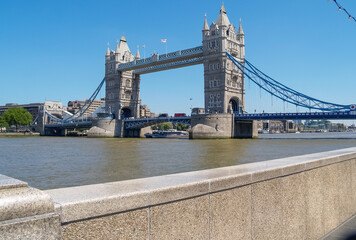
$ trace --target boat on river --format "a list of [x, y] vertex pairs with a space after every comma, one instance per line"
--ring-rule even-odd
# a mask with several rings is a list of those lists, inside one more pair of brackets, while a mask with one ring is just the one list
[[189, 136], [188, 132], [186, 131], [169, 130], [165, 131], [161, 130], [153, 130], [153, 132], [152, 133], [148, 133], [144, 134], [146, 137], [147, 138], [188, 138]]

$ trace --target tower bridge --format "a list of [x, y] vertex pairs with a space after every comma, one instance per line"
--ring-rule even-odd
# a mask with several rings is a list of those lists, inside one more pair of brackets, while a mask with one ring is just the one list
[[[253, 120], [284, 119], [356, 119], [355, 105], [341, 105], [315, 99], [290, 88], [273, 79], [252, 65], [245, 57], [245, 36], [240, 19], [238, 29], [230, 22], [224, 7], [222, 5], [217, 20], [208, 25], [206, 14], [202, 30], [202, 46], [181, 50], [160, 55], [156, 53], [147, 58], [141, 59], [138, 49], [135, 56], [131, 52], [124, 36], [117, 43], [115, 50], [110, 50], [109, 44], [105, 56], [105, 77], [86, 104], [83, 109], [66, 119], [59, 119], [46, 113], [52, 120], [52, 124], [47, 124], [44, 128], [51, 129], [72, 128], [78, 126], [94, 125], [94, 135], [123, 137], [128, 135], [134, 136], [126, 133], [131, 131], [140, 132], [154, 124], [167, 121], [191, 124], [191, 136], [195, 138], [224, 137], [254, 137], [257, 133]], [[140, 87], [141, 75], [154, 72], [195, 65], [204, 64], [204, 105], [205, 113], [182, 118], [161, 118], [139, 119], [141, 102], [140, 95]], [[289, 113], [277, 113], [247, 114], [245, 110], [245, 76], [262, 89], [285, 102], [311, 110], [323, 111], [323, 112]], [[105, 112], [113, 118], [91, 121], [77, 122], [95, 98], [105, 82], [106, 95], [105, 102]]]

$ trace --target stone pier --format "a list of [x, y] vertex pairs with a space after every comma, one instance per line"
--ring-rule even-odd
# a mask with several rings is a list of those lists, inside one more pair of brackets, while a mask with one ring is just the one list
[[257, 127], [255, 121], [247, 121], [249, 120], [239, 121], [238, 119], [236, 122], [233, 114], [197, 114], [191, 116], [191, 129], [189, 137], [192, 139], [197, 139], [220, 138], [255, 138], [258, 136]]

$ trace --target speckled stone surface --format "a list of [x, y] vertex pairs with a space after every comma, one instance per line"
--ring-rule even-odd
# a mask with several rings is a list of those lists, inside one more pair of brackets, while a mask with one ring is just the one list
[[339, 218], [340, 214], [339, 192], [338, 186], [339, 164], [333, 164], [322, 168], [323, 173], [323, 183], [324, 181], [323, 190], [323, 197], [324, 201], [323, 208], [324, 231], [324, 235], [333, 229], [337, 227], [341, 222]]
[[261, 239], [282, 239], [283, 237], [281, 234], [283, 230], [283, 211], [281, 201], [282, 203], [282, 191], [281, 193], [282, 186], [282, 182], [281, 178], [278, 178], [267, 181], [253, 184], [252, 187], [252, 239], [256, 240]]
[[156, 240], [167, 239], [171, 240], [180, 239], [193, 239], [197, 240], [204, 239], [209, 239], [209, 195], [203, 196], [185, 200], [151, 207], [150, 212], [150, 240]]
[[352, 189], [351, 187], [352, 195], [352, 203], [353, 201], [352, 208], [352, 212], [355, 213], [356, 213], [356, 159], [350, 161], [351, 163], [351, 179]]
[[348, 161], [356, 157], [356, 147], [327, 152], [241, 165], [228, 167], [117, 182], [51, 190], [44, 191], [53, 198], [63, 226], [63, 233], [66, 239], [105, 239], [273, 239], [318, 239], [337, 226], [356, 211], [356, 160]]
[[306, 239], [318, 239], [324, 235], [323, 207], [324, 203], [323, 186], [324, 182], [323, 181], [323, 173], [322, 168], [318, 168], [305, 172], [305, 182], [306, 190], [305, 194], [306, 200]]
[[210, 199], [210, 239], [214, 240], [218, 240], [222, 239], [226, 240], [247, 239], [251, 239], [251, 185], [220, 192], [211, 194]]
[[8, 220], [43, 214], [51, 212], [54, 212], [54, 207], [53, 203], [48, 194], [41, 191], [33, 188], [23, 187], [14, 188], [4, 189], [0, 190], [0, 221]]
[[302, 239], [306, 239], [306, 202], [305, 193], [306, 189], [305, 178], [305, 173], [297, 173], [299, 174], [290, 175], [286, 177], [281, 178], [282, 200], [281, 204], [283, 213], [282, 217], [283, 219], [283, 226], [280, 233], [286, 239], [291, 239], [295, 240]]
[[338, 163], [338, 188], [340, 216], [339, 217], [339, 224], [352, 216], [354, 212], [353, 212], [352, 208], [353, 208], [352, 204], [356, 205], [356, 201], [353, 204], [352, 199], [351, 168], [351, 161], [346, 161]]
[[23, 187], [27, 187], [28, 185], [27, 183], [20, 180], [16, 179], [3, 175], [0, 174], [0, 190], [5, 189], [14, 188]]
[[67, 224], [63, 226], [63, 240], [76, 239], [83, 239], [87, 240], [91, 239], [95, 240], [100, 239], [106, 239], [139, 240], [148, 239], [148, 208], [144, 209], [121, 213], [97, 218], [84, 221], [80, 221]]
[[3, 240], [26, 239], [37, 240], [57, 240], [61, 239], [61, 233], [59, 215], [53, 213], [47, 214], [39, 215], [15, 220], [11, 220], [0, 222], [0, 239]]
[[61, 235], [60, 218], [58, 214], [54, 212], [54, 204], [49, 195], [37, 189], [31, 188], [25, 182], [2, 175], [0, 175], [0, 239], [50, 239], [61, 239]]

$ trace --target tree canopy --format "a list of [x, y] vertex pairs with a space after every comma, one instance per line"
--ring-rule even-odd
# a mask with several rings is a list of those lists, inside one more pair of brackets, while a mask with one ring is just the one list
[[160, 123], [156, 126], [154, 126], [150, 127], [154, 130], [168, 130], [173, 128], [173, 127], [172, 123], [168, 122], [162, 122], [164, 123]]
[[9, 125], [5, 120], [3, 116], [0, 116], [0, 128], [4, 128], [5, 126], [5, 128], [9, 127]]
[[21, 107], [17, 107], [19, 108], [10, 108], [4, 112], [3, 116], [2, 117], [8, 125], [15, 125], [17, 130], [18, 125], [19, 126], [24, 126], [28, 125], [32, 123], [32, 116], [28, 111]]

